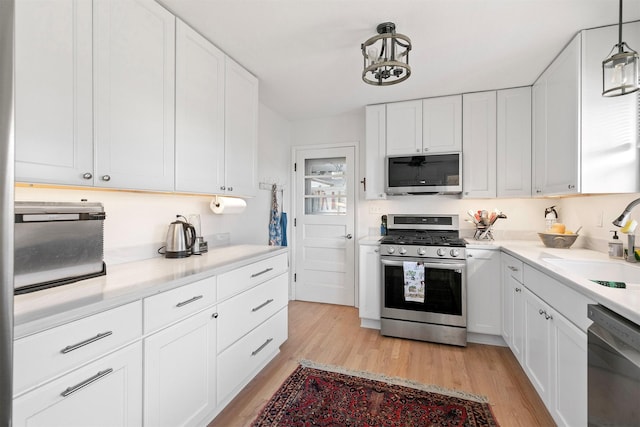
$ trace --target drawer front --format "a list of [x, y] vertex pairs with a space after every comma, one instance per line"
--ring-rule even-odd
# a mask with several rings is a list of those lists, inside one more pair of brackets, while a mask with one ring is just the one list
[[288, 304], [288, 274], [283, 274], [225, 301], [218, 306], [218, 354], [234, 342]]
[[178, 320], [205, 308], [210, 305], [214, 304], [216, 300], [216, 277], [214, 276], [177, 288], [149, 297], [144, 299], [144, 332], [148, 333]]
[[14, 394], [19, 393], [49, 378], [74, 368], [79, 365], [98, 357], [109, 351], [134, 340], [142, 335], [142, 310], [140, 300], [132, 303], [23, 338], [15, 341], [14, 346]]
[[287, 254], [281, 254], [226, 273], [218, 276], [218, 296], [219, 300], [223, 300], [252, 287], [260, 283], [275, 277], [288, 270], [288, 259]]
[[287, 322], [288, 316], [287, 308], [284, 308], [264, 323], [255, 329], [218, 356], [217, 378], [218, 404], [222, 402], [239, 391], [239, 387], [256, 374], [258, 369], [275, 355], [279, 351], [279, 347], [286, 341], [288, 332]]
[[142, 344], [137, 342], [75, 370], [15, 399], [13, 403], [13, 423], [14, 427], [27, 426], [90, 426], [94, 427], [141, 426], [143, 417], [142, 412]]
[[524, 265], [522, 261], [510, 255], [503, 252], [501, 257], [503, 267], [508, 271], [510, 276], [512, 277], [520, 283], [524, 283], [523, 273], [524, 269]]

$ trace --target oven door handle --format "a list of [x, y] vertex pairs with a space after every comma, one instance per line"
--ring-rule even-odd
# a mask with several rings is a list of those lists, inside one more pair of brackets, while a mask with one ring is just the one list
[[[454, 270], [463, 269], [466, 267], [466, 263], [455, 263], [441, 262], [443, 263], [435, 262], [424, 262], [424, 268], [443, 269]], [[391, 266], [403, 266], [405, 261], [398, 260], [381, 259], [382, 265]]]

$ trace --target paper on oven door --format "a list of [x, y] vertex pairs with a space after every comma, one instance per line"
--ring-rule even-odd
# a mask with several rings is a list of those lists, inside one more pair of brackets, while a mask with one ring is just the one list
[[404, 282], [404, 299], [408, 302], [415, 302], [424, 303], [425, 299], [425, 272], [423, 262], [403, 262]]

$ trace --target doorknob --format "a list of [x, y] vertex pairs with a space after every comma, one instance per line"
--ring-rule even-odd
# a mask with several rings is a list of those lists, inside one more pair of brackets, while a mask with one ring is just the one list
[[347, 239], [352, 239], [353, 235], [352, 237], [352, 234], [348, 234], [345, 236], [343, 236]]

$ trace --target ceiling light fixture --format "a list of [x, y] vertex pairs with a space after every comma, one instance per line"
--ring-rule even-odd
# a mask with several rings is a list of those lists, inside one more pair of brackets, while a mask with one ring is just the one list
[[[639, 58], [638, 53], [630, 48], [626, 43], [622, 41], [622, 4], [623, 0], [619, 0], [619, 26], [618, 30], [619, 42], [613, 48], [609, 54], [608, 58], [602, 62], [603, 74], [603, 90], [602, 95], [606, 97], [611, 97], [629, 94], [635, 92], [639, 89], [639, 71], [638, 66]], [[618, 53], [612, 54], [617, 47]], [[625, 52], [625, 47], [629, 50]]]
[[377, 29], [378, 35], [371, 37], [361, 45], [361, 48], [364, 59], [364, 69], [362, 73], [362, 77], [363, 81], [369, 84], [380, 86], [393, 85], [401, 82], [407, 79], [411, 74], [411, 68], [409, 65], [409, 52], [412, 48], [410, 39], [406, 36], [395, 32], [395, 24], [390, 22], [378, 24]]

